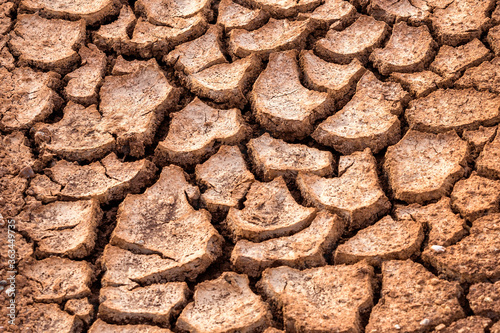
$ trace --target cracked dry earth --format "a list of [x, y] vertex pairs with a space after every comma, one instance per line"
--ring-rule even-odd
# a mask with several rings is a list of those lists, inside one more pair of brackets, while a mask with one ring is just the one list
[[15, 326], [7, 323], [11, 296], [1, 291], [0, 331], [12, 333], [322, 332], [353, 333], [417, 332], [500, 333], [500, 51], [500, 3], [490, 0], [113, 0], [0, 0], [0, 211], [1, 215], [0, 278], [9, 277], [7, 219], [14, 219], [17, 261]]

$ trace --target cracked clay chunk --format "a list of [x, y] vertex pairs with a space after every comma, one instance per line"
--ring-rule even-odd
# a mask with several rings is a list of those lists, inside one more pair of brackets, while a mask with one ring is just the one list
[[174, 67], [181, 75], [183, 74], [187, 75], [199, 72], [211, 66], [227, 62], [221, 50], [220, 40], [222, 32], [222, 29], [218, 26], [211, 26], [204, 35], [192, 41], [179, 45], [172, 51], [164, 57], [164, 61], [169, 65]]
[[488, 31], [487, 41], [496, 56], [500, 55], [500, 28], [499, 26], [495, 26]]
[[206, 189], [201, 196], [201, 201], [206, 208], [211, 212], [226, 211], [231, 207], [236, 207], [246, 194], [255, 178], [253, 174], [247, 169], [246, 163], [243, 155], [240, 151], [238, 147], [224, 145], [220, 147], [219, 151], [202, 164], [196, 165], [196, 178], [201, 187]]
[[474, 221], [470, 230], [470, 235], [464, 238], [460, 242], [445, 248], [443, 252], [436, 253], [431, 256], [426, 256], [424, 251], [424, 259], [437, 269], [437, 271], [451, 278], [464, 282], [474, 283], [488, 280], [495, 281], [500, 279], [500, 214], [497, 213], [484, 216]]
[[439, 324], [449, 324], [456, 320], [465, 317], [459, 301], [463, 291], [457, 282], [449, 282], [438, 278], [421, 265], [410, 260], [403, 261], [395, 260], [382, 263], [382, 282], [381, 299], [373, 309], [366, 329], [366, 333], [385, 332], [395, 333], [400, 332], [427, 332]]
[[350, 230], [362, 228], [368, 225], [379, 217], [385, 215], [392, 206], [382, 189], [378, 177], [376, 161], [368, 148], [363, 151], [354, 153], [348, 156], [341, 156], [339, 162], [339, 177], [333, 178], [323, 178], [312, 174], [299, 173], [297, 177], [297, 185], [306, 202], [320, 208], [329, 210], [337, 214], [346, 220]]
[[279, 176], [283, 176], [286, 179], [293, 179], [299, 171], [315, 174], [319, 176], [330, 176], [333, 172], [332, 164], [334, 163], [332, 153], [327, 151], [323, 151], [300, 144], [290, 144], [282, 140], [272, 138], [267, 132], [261, 136], [250, 140], [247, 145], [256, 173], [265, 181], [269, 181]]
[[257, 120], [262, 126], [273, 134], [285, 139], [301, 139], [312, 133], [315, 120], [323, 118], [333, 111], [333, 100], [325, 93], [307, 89], [300, 82], [300, 69], [297, 62], [297, 50], [276, 53], [272, 53], [269, 58], [269, 62], [266, 69], [262, 72], [254, 84], [251, 92], [249, 93], [253, 112]]
[[454, 0], [447, 7], [435, 9], [431, 18], [432, 22], [432, 27], [439, 43], [455, 46], [461, 43], [467, 42], [475, 38], [480, 38], [481, 34], [487, 27], [489, 20], [489, 13], [493, 8], [496, 0]]
[[[195, 210], [189, 203], [188, 198], [194, 200], [199, 199], [199, 191], [197, 187], [191, 185], [186, 181], [184, 173], [180, 167], [172, 165], [163, 169], [159, 180], [142, 194], [134, 195], [128, 195], [120, 205], [118, 211], [116, 227], [111, 235], [110, 244], [132, 252], [125, 253], [111, 249], [107, 252], [115, 252], [104, 256], [104, 263], [108, 270], [103, 280], [108, 280], [113, 284], [121, 284], [128, 279], [135, 281], [143, 280], [156, 274], [169, 280], [181, 280], [185, 277], [194, 277], [205, 270], [221, 253], [222, 238], [211, 224], [211, 216], [206, 210]], [[132, 261], [134, 256], [138, 258], [134, 262], [144, 261], [149, 267], [145, 270], [139, 265], [133, 269], [127, 265], [130, 256]], [[144, 278], [137, 277], [136, 274], [144, 274]]]
[[477, 38], [466, 44], [456, 47], [452, 47], [444, 44], [440, 49], [434, 60], [430, 65], [430, 69], [443, 77], [447, 79], [455, 79], [465, 70], [471, 67], [478, 65], [491, 57], [490, 51]]
[[99, 309], [99, 317], [102, 319], [112, 323], [135, 323], [139, 324], [148, 323], [156, 324], [163, 327], [169, 327], [171, 321], [187, 303], [189, 292], [189, 288], [185, 282], [172, 282], [164, 284], [155, 284], [143, 287], [134, 288], [132, 291], [122, 287], [105, 287], [100, 290], [99, 298], [100, 302]]
[[55, 304], [43, 304], [35, 303], [35, 304], [20, 308], [18, 315], [19, 320], [18, 327], [22, 327], [23, 331], [37, 333], [76, 333], [82, 331], [81, 323], [76, 316], [68, 314], [68, 313], [60, 309], [59, 305]]
[[79, 201], [58, 201], [32, 209], [21, 215], [18, 228], [28, 234], [30, 238], [37, 243], [36, 252], [40, 255], [46, 257], [54, 255], [66, 256], [70, 258], [82, 258], [88, 256], [94, 248], [96, 236], [96, 229], [101, 221], [102, 213], [97, 200], [83, 200]]
[[93, 277], [93, 271], [90, 265], [85, 261], [73, 261], [65, 258], [51, 257], [43, 260], [30, 262], [22, 262], [22, 274], [29, 280], [33, 290], [33, 297], [36, 302], [53, 302], [60, 303], [69, 299], [86, 297], [91, 294], [90, 288]]
[[221, 0], [219, 4], [217, 23], [223, 27], [226, 33], [227, 33], [233, 29], [237, 29], [254, 30], [260, 27], [269, 19], [269, 15], [266, 11], [259, 9], [250, 9], [239, 4], [231, 0]]
[[491, 178], [500, 179], [500, 131], [497, 127], [497, 133], [494, 139], [490, 142], [486, 144], [483, 150], [476, 161], [476, 166], [479, 174], [483, 176]]
[[395, 216], [400, 220], [406, 220], [411, 219], [426, 226], [428, 230], [427, 248], [431, 247], [435, 245], [440, 246], [448, 246], [455, 243], [467, 235], [466, 223], [459, 215], [454, 213], [451, 209], [450, 197], [443, 197], [438, 202], [423, 206], [416, 204], [412, 204], [408, 206], [398, 206], [395, 211]]
[[113, 149], [115, 145], [115, 140], [111, 134], [101, 130], [100, 125], [102, 121], [102, 117], [94, 104], [86, 108], [70, 101], [64, 109], [64, 113], [63, 117], [59, 122], [50, 124], [38, 123], [33, 127], [35, 141], [39, 146], [41, 150], [60, 156], [68, 160], [75, 161], [89, 161], [103, 157]]
[[176, 104], [178, 97], [178, 90], [171, 85], [154, 59], [151, 59], [147, 65], [130, 74], [118, 76], [106, 76], [100, 91], [100, 108], [103, 118], [102, 129], [117, 136], [117, 145], [119, 150], [136, 157], [144, 155], [146, 146], [152, 144], [156, 130], [163, 118], [166, 111]]
[[[465, 130], [462, 134], [462, 138], [467, 141], [472, 151], [474, 157], [477, 157], [481, 152], [487, 143], [491, 146], [490, 142], [494, 140], [495, 134], [497, 131], [497, 126], [491, 127], [485, 127], [481, 126], [476, 130]], [[480, 175], [484, 175], [483, 171], [480, 167], [480, 160], [476, 160], [476, 166], [479, 171]], [[488, 151], [484, 155], [494, 154], [493, 151]]]
[[370, 265], [379, 266], [383, 261], [390, 260], [401, 260], [408, 259], [418, 252], [425, 235], [422, 224], [411, 219], [403, 220], [394, 220], [391, 216], [386, 216], [373, 225], [361, 230], [354, 236], [349, 239], [344, 243], [338, 246], [334, 256], [335, 264], [351, 264], [365, 259]]
[[353, 265], [342, 265], [318, 267], [301, 271], [284, 266], [276, 268], [270, 268], [265, 270], [262, 275], [262, 279], [257, 283], [257, 288], [263, 292], [271, 301], [274, 306], [283, 314], [284, 327], [287, 332], [347, 332], [358, 333], [362, 332], [361, 317], [369, 311], [373, 305], [373, 268], [363, 262]]
[[490, 333], [500, 333], [500, 321], [496, 323], [490, 328]]
[[244, 58], [253, 53], [262, 58], [267, 59], [270, 53], [288, 50], [296, 48], [301, 49], [305, 46], [307, 37], [311, 33], [313, 29], [311, 21], [307, 19], [295, 21], [283, 20], [278, 20], [271, 18], [265, 25], [253, 31], [249, 31], [242, 29], [235, 29], [230, 32], [229, 37], [229, 51], [232, 55], [240, 58]]
[[186, 78], [188, 88], [196, 95], [201, 97], [210, 99], [217, 103], [226, 103], [232, 106], [238, 106], [243, 107], [247, 102], [245, 95], [251, 88], [252, 84], [259, 74], [262, 66], [260, 59], [253, 54], [248, 57], [237, 60], [232, 63], [225, 63], [212, 66], [194, 74], [190, 75]]
[[300, 55], [300, 64], [303, 72], [305, 84], [308, 87], [315, 90], [326, 92], [336, 101], [341, 103], [348, 101], [355, 89], [356, 84], [365, 72], [366, 70], [360, 62], [356, 59], [352, 60], [348, 65], [341, 65], [327, 62], [318, 57], [310, 50], [307, 51], [302, 51]]
[[93, 33], [93, 42], [99, 47], [108, 51], [113, 50], [119, 54], [126, 50], [128, 41], [130, 40], [129, 34], [131, 34], [137, 20], [132, 10], [128, 5], [124, 4], [121, 9], [118, 18], [114, 21], [105, 25], [101, 25], [97, 31]]
[[135, 4], [135, 10], [139, 13], [147, 18], [150, 23], [157, 25], [163, 25], [167, 26], [171, 25], [172, 21], [181, 18], [187, 18], [192, 17], [199, 13], [210, 17], [210, 7], [213, 0], [192, 0], [188, 1], [168, 0], [138, 0]]
[[298, 18], [309, 18], [313, 23], [317, 23], [321, 27], [325, 29], [331, 26], [335, 26], [337, 28], [342, 28], [353, 21], [356, 17], [357, 12], [355, 7], [347, 1], [341, 0], [324, 0], [321, 5], [317, 7], [311, 12], [299, 13]]
[[172, 119], [170, 123], [169, 130], [167, 136], [164, 140], [159, 142], [155, 152], [157, 159], [162, 163], [169, 162], [179, 164], [185, 166], [199, 163], [205, 157], [211, 154], [216, 150], [217, 144], [236, 144], [245, 138], [247, 131], [247, 127], [242, 117], [240, 109], [216, 109], [206, 104], [196, 97], [195, 99], [180, 111], [170, 115]]
[[102, 83], [106, 68], [106, 54], [98, 49], [95, 45], [89, 43], [88, 47], [84, 46], [78, 50], [82, 60], [82, 66], [70, 73], [66, 75], [65, 79], [69, 81], [64, 90], [65, 97], [74, 102], [85, 105], [96, 104], [98, 101], [98, 91]]
[[385, 22], [375, 20], [373, 17], [361, 15], [352, 25], [341, 31], [338, 31], [334, 29], [330, 29], [324, 38], [320, 39], [315, 45], [315, 52], [322, 57], [329, 61], [345, 64], [349, 63], [355, 58], [365, 64], [368, 60], [369, 54], [376, 48], [381, 46], [385, 38], [388, 33], [389, 27]]
[[83, 298], [79, 299], [73, 299], [69, 300], [65, 303], [64, 310], [69, 313], [75, 316], [81, 320], [87, 325], [89, 325], [94, 317], [94, 305], [90, 304], [88, 298]]
[[121, 162], [113, 152], [99, 162], [94, 162], [88, 165], [83, 166], [63, 160], [56, 162], [54, 166], [46, 170], [47, 175], [56, 183], [63, 187], [60, 193], [60, 198], [70, 200], [95, 198], [101, 203], [106, 203], [113, 200], [120, 200], [128, 193], [137, 193], [155, 174], [156, 168], [153, 163], [145, 159], [132, 162]]
[[15, 68], [11, 73], [4, 68], [0, 68], [0, 98], [1, 102], [0, 113], [0, 129], [9, 131], [17, 129], [29, 129], [35, 122], [42, 121], [46, 118], [56, 109], [63, 104], [63, 100], [55, 91], [59, 83], [59, 75], [53, 72], [43, 73], [34, 71], [28, 67]]
[[99, 319], [97, 319], [92, 325], [89, 329], [88, 333], [173, 333], [168, 329], [160, 328], [156, 326], [146, 325], [130, 325], [132, 324], [124, 325], [119, 325], [109, 324]]
[[439, 325], [433, 333], [463, 333], [467, 332], [474, 333], [482, 333], [491, 332], [487, 329], [492, 323], [491, 319], [486, 318], [477, 316], [471, 316], [458, 320], [447, 327], [442, 328], [445, 325]]
[[428, 6], [420, 4], [418, 1], [408, 0], [400, 0], [396, 1], [392, 0], [371, 0], [367, 9], [368, 13], [378, 20], [384, 21], [391, 25], [402, 21], [410, 23], [412, 25], [420, 25], [429, 21], [429, 15]]
[[121, 4], [119, 0], [83, 0], [69, 1], [61, 0], [22, 0], [20, 4], [20, 11], [39, 12], [48, 17], [53, 18], [57, 18], [71, 20], [75, 20], [84, 19], [88, 25], [93, 25], [101, 22], [110, 17], [118, 14]]
[[474, 88], [481, 91], [488, 91], [496, 93], [500, 93], [500, 58], [496, 57], [490, 61], [486, 61], [482, 62], [479, 66], [467, 69], [461, 78], [454, 83], [457, 88]]
[[456, 183], [450, 196], [453, 209], [459, 212], [462, 217], [469, 221], [473, 221], [482, 216], [487, 214], [499, 212], [500, 194], [500, 182], [479, 176], [474, 172], [469, 178], [460, 180]]
[[375, 49], [369, 58], [382, 75], [387, 75], [393, 72], [413, 72], [423, 70], [433, 59], [437, 45], [432, 38], [427, 26], [414, 27], [408, 26], [404, 21], [396, 24], [393, 28], [392, 34], [388, 42], [383, 49]]
[[467, 297], [470, 306], [475, 315], [479, 315], [490, 318], [494, 320], [500, 320], [500, 281], [493, 283], [487, 282], [474, 284], [470, 286], [469, 291]]
[[241, 240], [237, 242], [231, 255], [231, 263], [236, 270], [247, 274], [253, 277], [259, 276], [262, 271], [267, 268], [285, 265], [300, 269], [327, 265], [324, 254], [331, 250], [334, 245], [340, 238], [344, 230], [345, 221], [338, 216], [322, 210], [311, 223], [309, 227], [291, 236], [272, 239], [258, 243], [254, 243], [246, 240]]
[[394, 144], [401, 138], [401, 126], [398, 116], [402, 111], [402, 106], [409, 98], [409, 94], [403, 90], [400, 84], [392, 82], [383, 82], [378, 80], [372, 72], [367, 71], [357, 83], [355, 96], [340, 110], [318, 125], [312, 135], [315, 140], [324, 145], [330, 146], [345, 155], [368, 148], [375, 154], [387, 146]]
[[500, 98], [498, 95], [484, 91], [477, 91], [471, 88], [466, 89], [440, 89], [428, 95], [428, 96], [411, 101], [405, 112], [405, 117], [412, 129], [416, 130], [436, 133], [448, 131], [454, 129], [458, 131], [476, 129], [481, 125], [486, 126], [494, 125], [500, 121]]
[[243, 3], [245, 3], [251, 7], [255, 7], [264, 10], [272, 15], [272, 16], [280, 18], [291, 17], [296, 16], [300, 12], [306, 12], [311, 11], [321, 4], [323, 2], [320, 0], [243, 0]]
[[433, 72], [429, 71], [422, 71], [424, 72], [408, 73], [391, 73], [390, 77], [392, 81], [400, 83], [402, 87], [409, 91], [415, 98], [423, 97], [443, 86], [446, 80], [441, 77]]
[[18, 57], [18, 65], [29, 65], [37, 67], [44, 70], [53, 70], [59, 73], [66, 73], [72, 70], [76, 66], [80, 59], [77, 51], [83, 43], [86, 35], [85, 23], [83, 20], [77, 21], [68, 21], [57, 19], [46, 19], [41, 17], [36, 14], [22, 14], [17, 16], [17, 21], [12, 32], [11, 31], [9, 44], [12, 54]]
[[188, 304], [181, 313], [176, 324], [177, 329], [194, 333], [229, 332], [239, 332], [244, 333], [259, 332], [270, 325], [272, 317], [269, 307], [266, 303], [262, 301], [261, 297], [253, 293], [249, 286], [249, 280], [245, 275], [241, 275], [231, 272], [225, 272], [218, 279], [203, 282], [198, 284], [195, 288], [194, 297], [194, 301]]
[[0, 36], [0, 66], [5, 68], [11, 71], [15, 68], [15, 60], [10, 51], [7, 44], [9, 37], [8, 35], [3, 35], [5, 36]]
[[384, 169], [388, 176], [389, 184], [395, 199], [401, 200], [411, 203], [421, 203], [439, 198], [450, 193], [454, 183], [465, 174], [465, 165], [469, 154], [467, 144], [453, 131], [437, 134], [426, 133], [410, 130], [397, 144], [388, 148], [385, 156]]
[[28, 185], [28, 180], [22, 177], [18, 176], [6, 175], [8, 176], [0, 177], [0, 213], [5, 217], [12, 217], [16, 216], [25, 204], [24, 196], [24, 192]]
[[277, 177], [273, 181], [266, 183], [257, 181], [252, 184], [247, 194], [243, 210], [231, 207], [226, 218], [226, 222], [234, 240], [247, 239], [255, 242], [259, 242], [276, 237], [288, 236], [305, 228], [309, 225], [316, 215], [316, 209], [303, 207], [296, 202], [289, 191], [282, 177]]
[[58, 184], [54, 182], [48, 177], [44, 175], [37, 174], [34, 178], [30, 180], [29, 188], [27, 189], [26, 194], [34, 197], [38, 200], [44, 203], [52, 202], [57, 200], [59, 194], [62, 187]]
[[0, 136], [0, 177], [7, 175], [17, 175], [24, 167], [33, 167], [36, 162], [31, 150], [28, 140], [22, 132], [16, 132], [18, 131], [5, 135]]

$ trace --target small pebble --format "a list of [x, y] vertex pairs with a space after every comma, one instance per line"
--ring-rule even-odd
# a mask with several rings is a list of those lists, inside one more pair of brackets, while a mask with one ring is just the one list
[[397, 324], [393, 326], [396, 327], [394, 328], [400, 330], [401, 328], [401, 326]]
[[425, 326], [429, 325], [430, 321], [430, 320], [426, 318], [424, 319], [420, 322], [420, 325]]
[[445, 252], [445, 247], [438, 245], [432, 245], [431, 248], [433, 251], [440, 253]]
[[33, 170], [30, 166], [25, 166], [27, 167], [22, 168], [19, 173], [20, 176], [27, 179], [31, 178], [35, 176], [35, 174]]

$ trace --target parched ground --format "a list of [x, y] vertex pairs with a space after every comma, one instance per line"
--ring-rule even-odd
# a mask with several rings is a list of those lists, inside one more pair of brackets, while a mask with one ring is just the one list
[[[0, 332], [17, 333], [331, 333], [500, 333], [500, 0], [0, 0]], [[8, 324], [11, 284], [7, 278], [15, 268], [15, 325]], [[17, 227], [14, 234], [7, 232], [8, 220]], [[15, 263], [9, 258], [14, 243]]]

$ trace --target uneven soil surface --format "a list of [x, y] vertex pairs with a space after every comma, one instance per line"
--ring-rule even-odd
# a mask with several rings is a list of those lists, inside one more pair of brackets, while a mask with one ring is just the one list
[[309, 333], [500, 333], [500, 0], [0, 0], [0, 333]]

